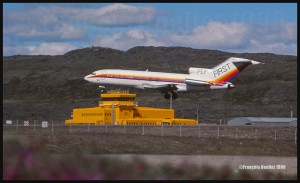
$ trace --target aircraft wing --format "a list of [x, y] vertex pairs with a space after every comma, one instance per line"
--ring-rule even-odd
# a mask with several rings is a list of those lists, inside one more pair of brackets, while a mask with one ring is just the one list
[[167, 90], [177, 90], [177, 88], [175, 84], [142, 84], [143, 88], [146, 89], [152, 89]]

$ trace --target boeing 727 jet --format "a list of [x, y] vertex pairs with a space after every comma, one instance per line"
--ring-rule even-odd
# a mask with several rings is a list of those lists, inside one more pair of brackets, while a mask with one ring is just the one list
[[243, 58], [230, 57], [225, 61], [218, 65], [210, 69], [206, 68], [189, 68], [189, 74], [169, 73], [160, 72], [140, 71], [131, 70], [109, 69], [100, 70], [96, 71], [91, 74], [87, 75], [84, 79], [90, 82], [98, 84], [104, 91], [106, 86], [110, 85], [115, 86], [120, 86], [131, 87], [139, 89], [155, 89], [160, 91], [165, 94], [164, 98], [169, 100], [171, 96], [173, 100], [174, 99], [178, 98], [177, 92], [195, 92], [208, 91], [218, 89], [231, 89], [235, 87], [231, 82], [239, 73], [249, 65], [253, 64], [260, 64], [261, 62], [256, 61]]

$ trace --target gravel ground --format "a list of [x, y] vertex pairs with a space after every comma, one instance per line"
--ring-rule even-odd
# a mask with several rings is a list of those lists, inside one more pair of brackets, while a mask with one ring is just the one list
[[[41, 128], [41, 126], [31, 126], [29, 127], [19, 126], [17, 131], [16, 126], [8, 126], [6, 125], [2, 127], [4, 135], [14, 136], [18, 138], [25, 139], [31, 144], [43, 144], [45, 150], [53, 154], [66, 154], [73, 153], [102, 155], [103, 154], [132, 154], [155, 155], [219, 155], [242, 156], [264, 156], [293, 157], [297, 157], [297, 144], [295, 144], [295, 127], [268, 126], [264, 127], [246, 126], [242, 127], [226, 126], [220, 126], [218, 136], [218, 126], [201, 126], [200, 130], [201, 134], [199, 138], [199, 126], [182, 126], [180, 138], [180, 126], [169, 126], [163, 128], [159, 126], [145, 126], [143, 135], [143, 126], [114, 126], [88, 126], [84, 125], [70, 126], [56, 126], [47, 128]], [[274, 130], [277, 130], [275, 142], [274, 134]], [[257, 127], [257, 136], [255, 136], [255, 130]], [[238, 127], [238, 133], [235, 132]]]

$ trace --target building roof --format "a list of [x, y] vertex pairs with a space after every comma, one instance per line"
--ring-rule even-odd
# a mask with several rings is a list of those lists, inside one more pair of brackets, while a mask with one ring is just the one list
[[234, 120], [239, 120], [237, 119], [241, 120], [243, 119], [248, 121], [251, 122], [255, 123], [256, 122], [262, 122], [279, 123], [289, 123], [293, 121], [297, 121], [297, 118], [283, 118], [267, 117], [236, 117], [238, 118], [234, 118], [229, 121]]

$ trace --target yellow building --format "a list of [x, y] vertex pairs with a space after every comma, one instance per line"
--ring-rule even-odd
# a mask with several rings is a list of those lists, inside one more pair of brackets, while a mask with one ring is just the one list
[[131, 94], [126, 91], [118, 91], [116, 92], [112, 91], [106, 94], [101, 94], [102, 101], [99, 102], [99, 106], [90, 108], [85, 108], [73, 109], [73, 118], [65, 121], [66, 124], [98, 124], [121, 125], [154, 125], [169, 124], [196, 125], [198, 121], [191, 119], [182, 119], [174, 118], [174, 110], [172, 109], [153, 108], [147, 107], [138, 107], [137, 103], [133, 101], [135, 100], [136, 94]]

